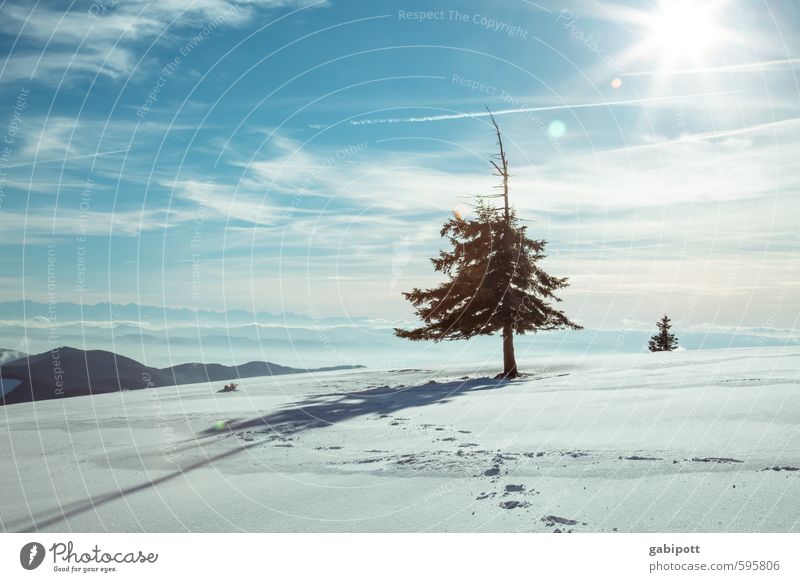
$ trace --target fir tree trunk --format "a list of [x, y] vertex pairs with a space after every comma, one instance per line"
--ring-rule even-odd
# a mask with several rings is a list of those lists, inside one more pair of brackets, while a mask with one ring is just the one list
[[503, 346], [504, 368], [502, 376], [506, 378], [514, 378], [518, 376], [517, 366], [515, 358], [513, 340], [513, 330], [511, 324], [506, 324], [503, 329]]

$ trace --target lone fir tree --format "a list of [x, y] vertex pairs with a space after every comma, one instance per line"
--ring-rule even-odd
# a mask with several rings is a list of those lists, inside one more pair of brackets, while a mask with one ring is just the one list
[[678, 348], [678, 341], [675, 335], [670, 333], [671, 325], [671, 321], [666, 314], [657, 324], [658, 332], [650, 338], [648, 348], [650, 352], [672, 351]]
[[394, 329], [397, 336], [412, 340], [456, 340], [503, 332], [503, 373], [498, 377], [513, 378], [519, 376], [514, 351], [514, 335], [562, 328], [583, 329], [550, 303], [562, 301], [554, 293], [568, 285], [567, 278], [552, 277], [536, 264], [543, 258], [546, 241], [528, 238], [526, 230], [509, 204], [509, 169], [500, 131], [495, 119], [490, 114], [497, 138], [500, 153], [491, 162], [502, 181], [502, 194], [487, 197], [503, 197], [503, 208], [496, 208], [479, 197], [474, 218], [469, 220], [456, 213], [442, 227], [440, 236], [448, 240], [452, 248], [431, 259], [435, 270], [444, 274], [448, 280], [433, 288], [425, 290], [417, 288], [403, 294], [411, 303], [424, 325], [413, 330]]

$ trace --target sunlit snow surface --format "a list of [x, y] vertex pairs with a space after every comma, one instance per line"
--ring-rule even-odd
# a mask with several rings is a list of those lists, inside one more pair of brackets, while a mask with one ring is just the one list
[[800, 531], [800, 349], [765, 348], [614, 356], [545, 358], [523, 362], [527, 377], [509, 383], [490, 379], [495, 370], [469, 368], [355, 371], [241, 380], [237, 393], [219, 393], [220, 385], [198, 384], [0, 407], [0, 528], [9, 531], [578, 531]]

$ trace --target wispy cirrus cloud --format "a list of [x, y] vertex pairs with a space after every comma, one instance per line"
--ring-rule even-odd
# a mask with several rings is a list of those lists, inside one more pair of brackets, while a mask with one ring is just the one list
[[145, 51], [154, 43], [173, 40], [177, 30], [208, 27], [238, 27], [250, 21], [259, 10], [299, 9], [323, 6], [328, 0], [254, 0], [250, 2], [239, 2], [235, 0], [198, 0], [188, 3], [171, 0], [160, 2], [131, 0], [123, 2], [98, 2], [73, 4], [70, 10], [58, 5], [4, 3], [0, 32], [12, 40], [14, 47], [0, 68], [0, 83], [35, 79], [39, 82], [55, 85], [70, 81], [73, 75], [90, 74], [117, 79], [131, 75]]
[[22, 212], [3, 210], [3, 219], [0, 223], [0, 240], [6, 245], [38, 245], [46, 243], [57, 237], [70, 237], [74, 239], [79, 233], [86, 237], [107, 237], [112, 236], [135, 237], [147, 231], [158, 231], [170, 227], [166, 219], [168, 212], [160, 209], [148, 210], [82, 211], [76, 208], [61, 208], [48, 214], [41, 212]]

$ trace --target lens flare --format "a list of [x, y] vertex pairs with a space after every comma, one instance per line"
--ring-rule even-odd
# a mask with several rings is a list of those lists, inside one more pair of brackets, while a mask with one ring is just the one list
[[564, 136], [566, 132], [566, 125], [560, 120], [557, 119], [552, 121], [549, 125], [547, 130], [549, 136], [556, 139], [560, 138]]

